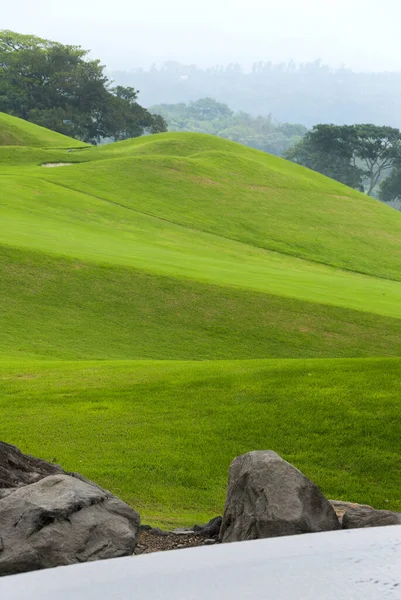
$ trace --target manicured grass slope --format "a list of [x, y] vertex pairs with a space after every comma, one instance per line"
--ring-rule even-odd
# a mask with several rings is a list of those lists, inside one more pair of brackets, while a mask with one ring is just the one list
[[1, 208], [1, 237], [4, 244], [23, 247], [27, 250], [40, 250], [96, 263], [127, 266], [179, 278], [189, 278], [199, 281], [332, 305], [393, 317], [401, 318], [401, 283], [384, 279], [364, 276], [268, 251], [218, 236], [190, 229], [123, 208], [86, 195], [31, 178], [16, 182], [13, 177], [3, 176], [4, 199]]
[[84, 164], [46, 173], [46, 179], [169, 221], [264, 248], [355, 271], [397, 279], [401, 279], [401, 214], [382, 204], [323, 176], [278, 158], [211, 136], [178, 133], [139, 139], [123, 144], [80, 153], [80, 160], [88, 160]]
[[[140, 509], [144, 519], [165, 524], [207, 519], [222, 511], [228, 466], [234, 455], [256, 448], [273, 448], [313, 478], [329, 496], [371, 503], [378, 507], [399, 509], [401, 358], [343, 360], [347, 357], [399, 356], [401, 344], [401, 215], [379, 203], [308, 170], [224, 140], [193, 134], [165, 134], [94, 148], [0, 114], [0, 146], [0, 156], [0, 438], [91, 477]], [[71, 162], [69, 167], [45, 169], [41, 164]]]
[[127, 268], [58, 258], [48, 255], [0, 247], [0, 269], [2, 276], [0, 291], [0, 355], [12, 357], [47, 357], [63, 359], [200, 359], [290, 357], [334, 357], [393, 356], [399, 354], [401, 335], [401, 319], [381, 317], [373, 314], [255, 292], [157, 275]]
[[87, 145], [81, 142], [58, 133], [57, 133], [10, 115], [0, 112], [0, 146], [18, 146], [41, 147], [68, 148], [73, 148], [86, 147]]
[[61, 463], [65, 468], [78, 471], [117, 493], [141, 512], [143, 522], [192, 524], [222, 513], [229, 464], [234, 456], [252, 449], [273, 448], [314, 480], [328, 497], [371, 503], [376, 507], [400, 510], [401, 426], [400, 383], [401, 359], [320, 360], [220, 361], [199, 363], [181, 362], [29, 363], [0, 365], [0, 438], [18, 444], [24, 450]]
[[[82, 192], [80, 203], [83, 207], [95, 200], [125, 209], [136, 219], [144, 214], [172, 224], [242, 242], [253, 247], [271, 250], [354, 271], [396, 279], [401, 279], [401, 214], [372, 199], [320, 175], [278, 158], [217, 138], [195, 134], [174, 133], [147, 137], [98, 148], [83, 149], [72, 153], [48, 150], [32, 151], [30, 160], [26, 151], [0, 152], [0, 174], [6, 175], [10, 186], [17, 182], [39, 193], [50, 194], [57, 199], [64, 189]], [[43, 169], [40, 164], [53, 161], [79, 163], [67, 168]], [[85, 215], [86, 227], [97, 228], [96, 218], [90, 213]], [[53, 183], [56, 187], [50, 188], [43, 180]], [[74, 252], [80, 251], [78, 239]], [[127, 217], [127, 212], [120, 219], [123, 223]], [[11, 167], [18, 164], [18, 172]]]

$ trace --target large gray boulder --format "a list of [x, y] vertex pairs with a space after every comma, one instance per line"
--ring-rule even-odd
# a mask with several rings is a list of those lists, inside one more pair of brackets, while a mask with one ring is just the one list
[[61, 565], [131, 555], [137, 543], [140, 531], [140, 519], [137, 512], [106, 490], [76, 474], [65, 474], [61, 467], [21, 454], [17, 448], [0, 443], [1, 476], [0, 501], [0, 576]]
[[385, 510], [376, 510], [371, 507], [362, 505], [348, 508], [343, 515], [342, 524], [343, 529], [349, 529], [371, 527], [378, 527], [392, 525], [401, 525], [401, 513]]
[[238, 457], [231, 463], [226, 503], [220, 534], [221, 542], [231, 542], [340, 529], [340, 523], [332, 506], [316, 485], [290, 464], [273, 451], [253, 451]]

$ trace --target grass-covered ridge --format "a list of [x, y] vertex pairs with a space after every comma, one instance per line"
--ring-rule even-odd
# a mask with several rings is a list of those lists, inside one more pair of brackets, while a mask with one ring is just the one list
[[60, 134], [10, 115], [0, 112], [0, 146], [17, 146], [40, 147], [69, 148], [74, 148], [85, 147], [88, 145], [79, 141]]
[[0, 290], [0, 356], [65, 359], [174, 359], [178, 360], [235, 359], [281, 357], [345, 357], [394, 356], [399, 353], [401, 334], [401, 319], [380, 316], [375, 314], [225, 286], [214, 285], [122, 267], [59, 258], [49, 255], [0, 247], [0, 271], [3, 275]]
[[86, 162], [71, 168], [46, 173], [46, 179], [147, 214], [198, 230], [204, 231], [259, 247], [292, 255], [334, 266], [379, 276], [401, 279], [401, 214], [374, 200], [316, 173], [279, 158], [219, 138], [184, 133], [152, 136], [80, 153], [79, 159]]
[[273, 448], [314, 480], [328, 497], [370, 503], [379, 508], [401, 510], [399, 476], [401, 465], [399, 442], [401, 436], [400, 359], [326, 360], [301, 360], [186, 362], [109, 362], [0, 364], [0, 438], [20, 445], [23, 450], [60, 462], [65, 468], [79, 471], [117, 494], [141, 511], [143, 522], [190, 524], [222, 514], [229, 462], [238, 454], [258, 448]]

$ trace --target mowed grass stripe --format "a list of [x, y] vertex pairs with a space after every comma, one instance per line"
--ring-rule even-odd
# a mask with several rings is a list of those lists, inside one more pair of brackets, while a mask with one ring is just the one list
[[304, 301], [152, 274], [128, 268], [72, 260], [0, 246], [0, 356], [76, 359], [234, 359], [280, 357], [334, 357], [393, 356], [399, 354], [401, 342], [401, 320]]
[[4, 194], [0, 209], [1, 214], [0, 239], [3, 244], [42, 251], [98, 263], [131, 266], [159, 274], [245, 289], [353, 309], [397, 318], [401, 318], [401, 282], [360, 275], [262, 249], [207, 233], [193, 230], [105, 202], [95, 197], [58, 186], [32, 177], [22, 178], [17, 181], [8, 176], [2, 176], [1, 181]]
[[378, 508], [401, 510], [399, 473], [401, 468], [400, 446], [401, 432], [401, 359], [319, 360], [221, 361], [199, 363], [187, 362], [59, 362], [0, 364], [0, 439], [17, 444], [25, 451], [60, 463], [67, 469], [78, 471], [114, 492], [140, 511], [144, 522], [167, 524], [192, 524], [222, 513], [229, 463], [235, 456], [253, 449], [274, 449], [315, 481], [328, 497], [371, 504]]

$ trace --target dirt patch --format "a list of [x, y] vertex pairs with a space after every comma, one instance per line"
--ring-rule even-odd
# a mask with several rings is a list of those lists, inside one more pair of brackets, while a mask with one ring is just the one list
[[71, 166], [75, 163], [68, 163], [61, 162], [57, 163], [45, 163], [41, 165], [42, 167], [47, 168], [62, 167], [67, 166]]
[[196, 183], [198, 183], [202, 185], [212, 186], [216, 186], [220, 187], [221, 185], [220, 183], [205, 177], [195, 176], [191, 179]]
[[165, 531], [158, 528], [153, 528], [146, 525], [142, 525], [139, 541], [134, 551], [135, 555], [164, 551], [182, 549], [192, 547], [212, 545], [219, 543], [219, 533], [222, 520], [222, 516], [214, 518], [205, 525], [194, 525], [193, 529], [185, 528], [180, 528], [169, 531]]
[[163, 551], [183, 549], [185, 548], [201, 546], [205, 545], [205, 536], [197, 534], [190, 534], [180, 535], [169, 533], [164, 535], [156, 534], [150, 531], [142, 531], [140, 537], [138, 544], [135, 550], [135, 554], [146, 554]]
[[252, 184], [248, 184], [244, 186], [246, 189], [258, 191], [267, 192], [276, 192], [277, 190], [269, 186]]

